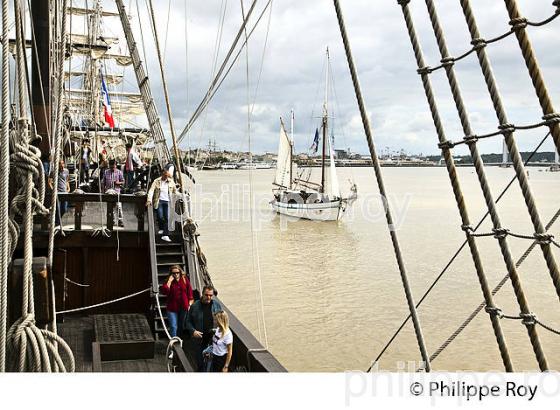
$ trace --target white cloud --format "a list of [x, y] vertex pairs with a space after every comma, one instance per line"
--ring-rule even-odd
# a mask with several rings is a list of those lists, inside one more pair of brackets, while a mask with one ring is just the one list
[[[253, 146], [256, 152], [276, 150], [279, 116], [288, 117], [291, 107], [296, 111], [296, 147], [306, 149], [315, 129], [322, 99], [322, 78], [325, 46], [330, 46], [337, 95], [333, 102], [337, 131], [354, 151], [366, 153], [367, 149], [332, 2], [325, 0], [278, 0], [273, 3], [272, 21], [253, 116]], [[353, 51], [376, 140], [380, 147], [388, 146], [414, 153], [438, 153], [436, 137], [400, 8], [395, 1], [345, 0], [342, 5]], [[166, 54], [166, 68], [178, 130], [182, 129], [193, 110], [206, 92], [211, 76], [222, 1], [187, 1], [189, 37], [188, 88], [185, 49], [184, 2], [172, 2]], [[200, 119], [191, 138], [194, 144], [206, 145], [208, 136], [215, 137], [219, 146], [231, 149], [241, 149], [247, 145], [246, 126], [247, 87], [244, 52], [241, 57], [210, 105], [206, 120]], [[487, 47], [511, 122], [521, 124], [537, 123], [542, 115], [514, 35], [504, 41]], [[475, 131], [482, 134], [496, 130], [497, 123], [476, 58], [472, 56], [456, 64], [457, 73]], [[560, 55], [557, 51], [559, 25], [556, 21], [546, 27], [529, 29], [553, 101], [560, 107], [560, 82], [554, 80], [560, 76]], [[469, 36], [458, 2], [436, 1], [451, 54], [458, 55], [469, 48]], [[507, 13], [503, 2], [471, 0], [482, 36], [490, 38], [509, 30]], [[462, 134], [444, 73], [435, 73], [433, 82], [448, 138], [457, 140]], [[424, 2], [418, 1], [411, 5], [427, 64], [438, 65], [439, 56]], [[262, 55], [267, 19], [266, 15], [249, 43], [250, 96], [254, 95]], [[229, 1], [225, 16], [218, 62], [223, 58], [241, 23], [240, 3]], [[149, 52], [148, 62], [155, 96], [163, 115], [162, 93], [144, 2], [140, 1], [143, 26]], [[541, 20], [555, 12], [550, 0], [518, 0], [521, 11], [531, 20]], [[167, 23], [167, 0], [155, 0], [159, 36], [163, 43]], [[519, 138], [520, 149], [530, 150], [543, 132], [539, 130]], [[489, 150], [499, 150], [502, 144], [497, 141]], [[258, 1], [256, 15], [266, 2]], [[136, 19], [134, 32], [139, 37]], [[245, 0], [246, 10], [251, 2]]]

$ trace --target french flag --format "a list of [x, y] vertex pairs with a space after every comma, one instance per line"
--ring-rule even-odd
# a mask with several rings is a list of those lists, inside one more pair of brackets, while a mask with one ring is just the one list
[[110, 101], [109, 94], [102, 74], [101, 73], [102, 89], [102, 101], [104, 108], [104, 114], [105, 122], [111, 127], [109, 128], [114, 128], [115, 126]]

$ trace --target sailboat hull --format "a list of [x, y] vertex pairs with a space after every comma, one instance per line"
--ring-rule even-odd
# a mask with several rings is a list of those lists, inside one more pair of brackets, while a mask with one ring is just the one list
[[336, 221], [340, 219], [344, 213], [345, 207], [341, 200], [322, 203], [288, 203], [279, 201], [275, 199], [271, 203], [272, 207], [277, 213], [299, 219], [322, 221]]

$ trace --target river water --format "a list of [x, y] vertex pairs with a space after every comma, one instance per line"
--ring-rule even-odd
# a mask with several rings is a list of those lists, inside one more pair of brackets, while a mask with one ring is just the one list
[[[340, 222], [320, 222], [288, 220], [273, 213], [269, 205], [274, 170], [240, 171], [203, 171], [198, 173], [193, 208], [200, 225], [201, 244], [209, 262], [209, 269], [221, 299], [269, 349], [289, 371], [328, 371], [365, 370], [407, 315], [408, 310], [372, 168], [340, 168], [338, 172], [343, 192], [349, 191], [348, 178], [357, 182], [359, 198]], [[445, 168], [382, 168], [414, 297], [417, 301], [465, 239]], [[469, 250], [465, 249], [418, 311], [428, 349], [431, 354], [483, 300]], [[434, 370], [502, 371], [503, 367], [487, 314], [482, 312], [433, 363]], [[519, 270], [530, 307], [544, 323], [560, 328], [560, 305], [540, 249], [536, 248]], [[547, 224], [560, 206], [560, 173], [545, 172], [546, 168], [530, 168], [530, 181], [543, 222]], [[516, 370], [539, 370], [525, 328], [519, 321], [502, 320], [502, 326]], [[385, 370], [413, 369], [407, 362], [421, 360], [412, 325], [408, 324], [382, 358], [379, 367]], [[515, 182], [498, 206], [503, 226], [516, 233], [531, 234], [533, 230], [519, 187]], [[472, 223], [478, 222], [486, 210], [474, 168], [459, 168], [459, 174]], [[485, 270], [492, 287], [507, 273], [495, 238], [477, 238]], [[560, 337], [540, 328], [538, 332], [551, 369], [560, 370]], [[495, 198], [514, 175], [513, 170], [490, 167], [487, 172]], [[494, 299], [506, 314], [517, 315], [520, 311], [508, 282]], [[509, 244], [516, 261], [529, 246], [531, 241], [509, 237]], [[560, 221], [549, 230], [560, 239]], [[489, 232], [492, 226], [487, 222], [478, 231]], [[555, 256], [560, 262], [560, 251], [555, 247]]]

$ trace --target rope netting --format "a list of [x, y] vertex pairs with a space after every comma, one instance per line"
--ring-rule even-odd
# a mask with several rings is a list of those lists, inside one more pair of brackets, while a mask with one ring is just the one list
[[[540, 369], [548, 371], [548, 364], [536, 329], [537, 325], [556, 334], [556, 329], [539, 321], [530, 309], [517, 268], [537, 245], [540, 247], [556, 292], [560, 298], [560, 273], [552, 248], [559, 245], [548, 231], [557, 216], [545, 227], [543, 223], [532, 192], [525, 165], [551, 134], [556, 148], [560, 153], [560, 115], [554, 109], [526, 30], [528, 26], [540, 27], [553, 22], [560, 13], [560, 0], [555, 0], [552, 4], [555, 9], [551, 16], [541, 21], [532, 22], [520, 15], [516, 0], [504, 0], [510, 19], [510, 29], [505, 33], [489, 40], [484, 39], [480, 34], [469, 0], [459, 1], [471, 38], [471, 48], [457, 57], [450, 56], [442, 26], [433, 0], [424, 0], [441, 59], [439, 65], [432, 67], [426, 64], [410, 8], [411, 0], [396, 0], [402, 9], [404, 19], [432, 117], [438, 135], [438, 144], [445, 162], [462, 223], [461, 228], [465, 232], [466, 240], [418, 303], [420, 305], [464, 247], [468, 245], [483, 295], [484, 301], [429, 359], [434, 360], [458, 335], [484, 307], [489, 315], [502, 360], [506, 371], [514, 371], [499, 320], [504, 318], [517, 319], [525, 326]], [[488, 45], [499, 42], [512, 34], [516, 36], [543, 112], [542, 119], [530, 125], [514, 125], [508, 119], [486, 49]], [[473, 132], [470, 115], [466, 107], [456, 75], [454, 64], [475, 53], [498, 121], [497, 131], [477, 134]], [[483, 221], [489, 215], [493, 226], [491, 233], [476, 233], [482, 221], [473, 229], [471, 225], [451, 149], [463, 143], [468, 147], [487, 208]], [[493, 196], [483, 161], [477, 145], [478, 141], [495, 137], [502, 137], [510, 154], [515, 176], [497, 200]], [[463, 139], [455, 142], [447, 139], [429, 75], [438, 70], [444, 70], [448, 81], [464, 135]], [[533, 234], [519, 234], [503, 226], [496, 204], [514, 181], [518, 182], [534, 230]], [[508, 273], [499, 286], [490, 291], [476, 240], [481, 237], [494, 237], [497, 241]], [[527, 161], [523, 162], [515, 137], [515, 131], [533, 129], [548, 126], [549, 132]], [[494, 305], [493, 296], [509, 279], [521, 312], [517, 317], [505, 315]], [[513, 261], [508, 238], [532, 240], [532, 245], [517, 263]], [[370, 368], [379, 360], [408, 320], [408, 317], [383, 349]]]

